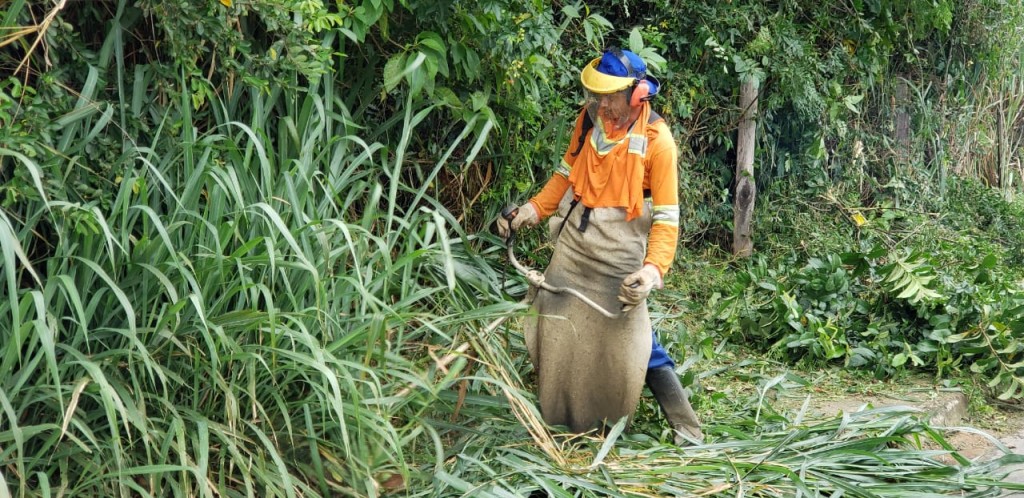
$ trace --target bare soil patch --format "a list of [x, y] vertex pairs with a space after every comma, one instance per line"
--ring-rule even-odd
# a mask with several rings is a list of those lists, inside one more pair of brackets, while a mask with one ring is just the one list
[[791, 389], [780, 392], [774, 401], [776, 410], [796, 414], [803, 410], [805, 420], [828, 419], [869, 408], [905, 406], [920, 410], [923, 418], [936, 428], [943, 429], [946, 440], [956, 451], [969, 460], [999, 456], [996, 439], [1007, 445], [1024, 431], [1024, 410], [1010, 404], [996, 409], [985, 400], [972, 400], [961, 388], [936, 386], [932, 378], [914, 377], [895, 382], [870, 381], [852, 382], [841, 390], [823, 388]]
[[[943, 429], [947, 442], [961, 455], [970, 460], [995, 458], [1000, 455], [995, 439], [1015, 452], [1024, 453], [1024, 405], [1019, 403], [1007, 404], [987, 399], [976, 389], [966, 389], [926, 376], [905, 376], [898, 379], [878, 380], [859, 373], [840, 369], [824, 369], [817, 371], [803, 371], [763, 358], [754, 357], [736, 358], [721, 357], [723, 361], [732, 365], [717, 365], [704, 375], [698, 388], [708, 393], [757, 393], [763, 411], [772, 411], [792, 420], [799, 420], [803, 423], [832, 419], [843, 414], [874, 408], [905, 406], [921, 411], [922, 417], [934, 427]], [[786, 376], [786, 380], [778, 381], [779, 376]]]

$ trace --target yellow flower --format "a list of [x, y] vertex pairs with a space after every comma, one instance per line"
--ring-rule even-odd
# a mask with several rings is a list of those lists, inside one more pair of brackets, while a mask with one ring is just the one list
[[220, 0], [220, 3], [226, 7], [231, 7], [232, 5], [232, 0]]

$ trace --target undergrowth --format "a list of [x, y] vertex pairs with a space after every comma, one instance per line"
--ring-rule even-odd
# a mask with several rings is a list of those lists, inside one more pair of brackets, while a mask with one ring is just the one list
[[945, 192], [928, 191], [926, 186], [896, 189], [875, 185], [868, 203], [854, 181], [776, 183], [759, 200], [756, 224], [758, 251], [750, 260], [736, 261], [721, 251], [686, 249], [669, 281], [691, 303], [682, 319], [690, 333], [693, 350], [711, 357], [710, 345], [723, 340], [753, 346], [785, 361], [807, 367], [832, 365], [866, 370], [878, 378], [888, 378], [908, 370], [930, 373], [938, 379], [961, 375], [975, 375], [989, 396], [1002, 400], [1024, 397], [1024, 341], [1024, 293], [1019, 230], [1024, 222], [1024, 204], [968, 179], [951, 179]]

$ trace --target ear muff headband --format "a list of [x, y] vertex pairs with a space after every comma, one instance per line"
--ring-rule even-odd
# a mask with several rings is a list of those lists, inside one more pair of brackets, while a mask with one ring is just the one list
[[618, 58], [625, 68], [627, 72], [626, 76], [633, 78], [638, 81], [643, 80], [647, 75], [643, 72], [637, 72], [631, 63], [629, 59], [620, 48], [613, 46], [606, 49]]
[[632, 65], [628, 57], [617, 47], [612, 46], [607, 49], [618, 58], [625, 68], [627, 72], [626, 76], [634, 79], [634, 84], [631, 86], [629, 99], [631, 107], [638, 107], [651, 98], [651, 83], [647, 81], [645, 72], [637, 72]]

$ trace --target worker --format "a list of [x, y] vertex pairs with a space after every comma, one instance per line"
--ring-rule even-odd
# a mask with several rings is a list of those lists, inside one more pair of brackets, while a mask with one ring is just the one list
[[555, 249], [542, 279], [553, 286], [576, 288], [607, 310], [624, 310], [618, 318], [607, 318], [573, 295], [538, 290], [523, 334], [537, 375], [541, 414], [550, 425], [566, 425], [576, 433], [612, 424], [633, 414], [645, 383], [651, 390], [673, 430], [675, 443], [699, 442], [703, 438], [699, 422], [676, 375], [674, 362], [656, 340], [645, 300], [653, 289], [660, 289], [675, 256], [679, 227], [677, 148], [666, 121], [653, 111], [649, 102], [659, 91], [660, 83], [646, 72], [646, 63], [633, 52], [610, 47], [580, 71], [586, 102], [575, 122], [573, 134], [559, 167], [537, 195], [521, 206], [511, 222], [498, 219], [499, 233], [530, 227], [549, 217], [549, 232]]

